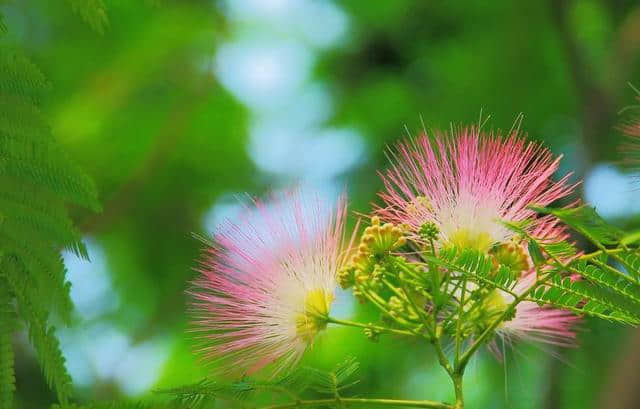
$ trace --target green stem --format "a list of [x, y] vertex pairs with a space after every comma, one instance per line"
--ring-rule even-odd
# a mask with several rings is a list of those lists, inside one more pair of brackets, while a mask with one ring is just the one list
[[453, 374], [452, 379], [454, 386], [456, 402], [454, 408], [457, 409], [464, 409], [463, 388], [462, 380], [464, 375], [461, 373], [459, 374]]
[[434, 337], [431, 340], [432, 345], [433, 345], [437, 355], [439, 363], [446, 371], [450, 376], [453, 376], [453, 368], [450, 363], [445, 354], [439, 339], [440, 338]]
[[[429, 271], [432, 276], [432, 280], [434, 303], [434, 311], [433, 309], [434, 316], [437, 316], [437, 312], [438, 304], [440, 300], [440, 279], [439, 275], [440, 271], [434, 263], [428, 262]], [[437, 256], [435, 249], [434, 241], [430, 238], [431, 254], [432, 258], [436, 258]]]
[[420, 313], [419, 309], [413, 307], [413, 304], [409, 298], [407, 290], [404, 287], [401, 291], [390, 282], [386, 279], [382, 279], [382, 283], [388, 288], [399, 298], [406, 302], [407, 302], [408, 312], [406, 318], [414, 321], [420, 319]]
[[326, 320], [329, 323], [346, 326], [366, 329], [370, 329], [382, 332], [394, 333], [395, 334], [409, 336], [413, 336], [417, 335], [413, 332], [404, 330], [385, 327], [346, 320], [337, 319], [332, 317], [327, 317]]
[[606, 249], [605, 251], [601, 250], [598, 250], [591, 253], [582, 255], [577, 258], [580, 260], [589, 260], [598, 256], [604, 253], [608, 255], [613, 255], [624, 251], [624, 249], [622, 248], [617, 248], [615, 249]]
[[455, 344], [455, 348], [454, 367], [459, 365], [462, 338], [461, 329], [462, 318], [464, 311], [465, 301], [467, 281], [465, 276], [462, 282], [461, 297], [458, 313], [458, 319], [456, 323]]
[[393, 260], [393, 266], [400, 269], [412, 277], [417, 280], [421, 280], [424, 278], [418, 275], [417, 275], [415, 271], [409, 268], [402, 263], [397, 262]]
[[[283, 404], [278, 404], [262, 408], [265, 409], [291, 409], [303, 407], [310, 407], [328, 405], [342, 403], [353, 405], [367, 405], [382, 406], [405, 407], [421, 408], [442, 409], [454, 409], [454, 406], [440, 402], [424, 400], [419, 401], [415, 400], [374, 399], [362, 398], [333, 398], [331, 399], [302, 400]], [[456, 406], [455, 409], [463, 408], [461, 406]]]
[[[608, 271], [613, 274], [626, 281], [638, 284], [637, 280], [632, 277], [631, 275], [627, 275], [605, 263], [603, 263], [596, 259], [597, 260], [591, 260], [592, 263], [601, 268]], [[564, 268], [568, 270], [573, 273], [582, 275], [582, 272], [576, 269], [577, 268], [569, 267], [567, 264]]]
[[[389, 308], [386, 308], [386, 302], [381, 298], [375, 292], [371, 292], [365, 287], [360, 287], [363, 295], [379, 310], [399, 325], [406, 328], [410, 328], [413, 326], [404, 320], [390, 313]], [[410, 332], [415, 335], [421, 335], [415, 330]]]
[[[619, 253], [624, 252], [629, 250], [625, 245], [621, 243], [622, 247], [613, 249], [609, 249], [607, 248], [592, 236], [583, 231], [580, 232], [595, 245], [599, 248], [599, 250], [586, 255], [583, 255], [578, 258], [581, 260], [590, 260], [596, 264], [601, 264], [599, 265], [604, 266], [607, 264], [600, 263], [596, 260], [591, 260], [591, 259], [600, 255], [601, 254], [605, 254], [613, 258], [624, 266], [628, 267], [625, 260], [620, 257]], [[636, 284], [640, 284], [638, 277], [632, 275], [628, 277], [631, 277]], [[554, 257], [554, 260], [559, 263], [564, 265], [564, 263], [561, 263], [558, 259]], [[626, 276], [622, 275], [626, 280]], [[621, 274], [618, 271], [617, 274]]]

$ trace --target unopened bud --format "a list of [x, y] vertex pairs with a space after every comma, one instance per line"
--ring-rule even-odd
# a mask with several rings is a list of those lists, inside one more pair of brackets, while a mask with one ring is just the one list
[[339, 271], [338, 276], [338, 282], [342, 289], [347, 289], [353, 286], [355, 282], [354, 271], [353, 267], [344, 267]]
[[359, 288], [355, 287], [354, 287], [352, 291], [354, 296], [359, 303], [362, 304], [366, 303], [367, 299]]
[[404, 303], [396, 296], [391, 296], [389, 299], [388, 304], [392, 312], [401, 313], [404, 309]]
[[439, 234], [439, 230], [437, 226], [433, 223], [431, 222], [427, 222], [422, 225], [419, 230], [419, 233], [422, 238], [428, 240], [437, 240]]
[[394, 246], [398, 248], [404, 246], [406, 243], [407, 242], [406, 237], [402, 236], [395, 241]]
[[[369, 327], [364, 329], [364, 333], [367, 338], [373, 342], [377, 342], [379, 339], [380, 331]], [[371, 323], [368, 325], [372, 325]]]

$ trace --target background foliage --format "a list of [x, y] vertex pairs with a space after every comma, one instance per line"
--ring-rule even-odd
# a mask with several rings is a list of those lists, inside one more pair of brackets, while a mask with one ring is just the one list
[[[3, 135], [18, 135], [5, 113], [20, 106], [6, 101], [7, 95], [17, 94], [37, 108], [43, 122], [29, 121], [55, 149], [39, 156], [63, 168], [61, 175], [87, 174], [93, 180], [103, 211], [98, 213], [93, 188], [66, 190], [60, 181], [20, 175], [2, 175], [4, 191], [28, 194], [42, 184], [55, 194], [20, 199], [51, 212], [62, 212], [64, 198], [81, 204], [68, 209], [80, 235], [85, 238], [91, 263], [79, 261], [70, 251], [64, 253], [77, 309], [66, 328], [59, 312], [49, 322], [57, 327], [78, 401], [119, 398], [198, 381], [204, 372], [191, 356], [185, 334], [185, 291], [200, 245], [189, 234], [210, 232], [222, 215], [233, 215], [232, 195], [246, 190], [257, 194], [295, 179], [333, 192], [348, 185], [353, 209], [365, 212], [380, 185], [375, 170], [385, 166], [383, 146], [422, 126], [420, 114], [428, 127], [448, 127], [451, 122], [475, 123], [491, 114], [486, 127], [509, 129], [521, 111], [529, 135], [565, 155], [564, 168], [586, 178], [581, 193], [606, 218], [623, 227], [638, 227], [638, 194], [632, 185], [633, 173], [618, 164], [621, 135], [614, 127], [626, 118], [617, 111], [633, 103], [635, 94], [626, 84], [640, 79], [640, 7], [635, 1], [562, 0], [543, 2], [471, 1], [440, 3], [403, 0], [390, 2], [335, 1], [212, 1], [31, 0], [0, 3], [3, 26], [0, 75]], [[476, 358], [465, 382], [471, 407], [514, 408], [606, 408], [638, 406], [640, 333], [604, 322], [586, 321], [580, 339], [581, 347], [567, 351], [541, 351], [538, 346], [516, 345], [502, 366], [487, 355]], [[361, 382], [352, 387], [355, 393], [450, 400], [449, 384], [429, 352], [404, 340], [384, 338], [375, 346], [356, 330], [331, 328], [316, 344], [306, 363], [329, 369], [353, 354], [361, 364]], [[41, 408], [57, 400], [38, 364], [37, 342], [23, 330], [10, 340], [16, 360], [17, 408]], [[344, 298], [338, 299], [344, 316], [355, 314], [364, 322], [375, 313]], [[55, 234], [56, 248], [76, 248], [74, 236]], [[0, 307], [0, 324], [15, 326], [14, 311]], [[0, 347], [0, 367], [9, 354]], [[19, 81], [24, 73], [31, 81]]]

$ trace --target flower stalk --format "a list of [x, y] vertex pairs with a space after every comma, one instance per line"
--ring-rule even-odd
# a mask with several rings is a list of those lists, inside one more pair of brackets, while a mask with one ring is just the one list
[[332, 317], [328, 317], [325, 322], [329, 323], [345, 326], [372, 330], [377, 331], [383, 333], [389, 333], [398, 335], [409, 336], [413, 336], [417, 335], [414, 332], [406, 330], [391, 328], [370, 324], [367, 324], [354, 321], [338, 319]]
[[283, 404], [279, 404], [266, 407], [262, 409], [292, 409], [306, 407], [312, 407], [342, 403], [350, 405], [355, 405], [367, 407], [375, 406], [382, 407], [388, 406], [393, 407], [425, 408], [434, 409], [459, 409], [463, 406], [454, 406], [441, 402], [426, 400], [405, 400], [385, 399], [363, 398], [333, 398], [331, 399], [299, 400], [299, 401]]

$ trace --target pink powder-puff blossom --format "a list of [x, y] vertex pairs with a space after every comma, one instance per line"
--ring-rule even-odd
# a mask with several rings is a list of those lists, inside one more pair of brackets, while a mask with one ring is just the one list
[[438, 135], [433, 139], [424, 134], [416, 139], [400, 143], [390, 152], [391, 164], [389, 169], [381, 175], [386, 189], [380, 195], [386, 205], [375, 211], [386, 221], [407, 225], [416, 233], [425, 224], [435, 225], [439, 232], [440, 243], [488, 250], [492, 245], [509, 241], [515, 234], [500, 221], [516, 222], [532, 218], [536, 221], [530, 226], [531, 230], [544, 228], [543, 224], [554, 223], [550, 218], [536, 218], [536, 213], [526, 206], [533, 204], [544, 206], [570, 194], [575, 186], [568, 183], [569, 174], [555, 183], [551, 176], [557, 171], [560, 157], [554, 158], [550, 151], [535, 143], [527, 142], [515, 132], [505, 139], [496, 135], [481, 133], [475, 126], [458, 130], [454, 135]]
[[[576, 335], [572, 328], [581, 318], [567, 310], [541, 306], [531, 301], [522, 301], [516, 306], [514, 318], [504, 322], [497, 328], [497, 332], [504, 337], [545, 343], [560, 346], [574, 346]], [[513, 289], [514, 293], [519, 294], [527, 291], [535, 281], [536, 277], [535, 272], [531, 271], [524, 274], [518, 281]], [[513, 301], [513, 296], [499, 290], [505, 306]]]
[[273, 374], [294, 366], [314, 340], [318, 332], [326, 326], [326, 318], [334, 298], [337, 273], [342, 264], [345, 253], [342, 248], [346, 207], [344, 197], [334, 207], [317, 197], [310, 198], [296, 191], [275, 197], [267, 203], [255, 201], [253, 206], [246, 208], [241, 216], [224, 224], [215, 235], [213, 241], [206, 249], [198, 270], [200, 275], [190, 292], [193, 298], [193, 331], [199, 344], [198, 351], [205, 360], [216, 365], [219, 372], [241, 375], [264, 369]]
[[[551, 179], [557, 169], [561, 158], [554, 158], [550, 151], [535, 143], [528, 143], [515, 132], [505, 139], [497, 135], [481, 133], [476, 127], [462, 128], [452, 135], [437, 135], [433, 139], [424, 134], [416, 139], [400, 143], [390, 152], [391, 167], [381, 175], [386, 189], [380, 195], [386, 205], [376, 209], [376, 213], [387, 221], [408, 226], [419, 241], [422, 226], [432, 226], [438, 232], [435, 245], [439, 247], [453, 246], [471, 248], [491, 254], [499, 263], [508, 262], [520, 275], [512, 294], [519, 294], [528, 290], [535, 281], [536, 274], [525, 243], [518, 243], [517, 234], [505, 226], [501, 221], [516, 222], [528, 220], [527, 228], [530, 235], [548, 243], [567, 239], [568, 235], [557, 219], [551, 216], [539, 216], [527, 206], [533, 204], [545, 206], [570, 194], [575, 186], [568, 183], [568, 174], [556, 182]], [[533, 302], [523, 301], [518, 305], [512, 318], [495, 329], [502, 337], [524, 339], [562, 345], [570, 345], [576, 336], [570, 328], [579, 318], [569, 311], [541, 306]], [[514, 300], [512, 295], [497, 289], [492, 291], [484, 302], [487, 309], [500, 313]]]
[[[504, 322], [497, 328], [497, 332], [506, 339], [519, 339], [540, 342], [560, 346], [574, 346], [576, 335], [572, 328], [582, 319], [570, 311], [546, 306], [539, 305], [535, 302], [524, 300], [517, 305], [512, 319]], [[538, 240], [547, 243], [556, 242], [568, 239], [569, 235], [563, 225], [556, 219], [546, 215], [530, 234]], [[528, 268], [520, 276], [512, 290], [514, 294], [520, 295], [529, 290], [536, 280], [536, 273], [530, 256], [524, 246], [519, 245], [520, 251], [526, 255]], [[501, 290], [496, 290], [505, 306], [514, 301], [514, 296]], [[580, 278], [572, 275], [570, 279], [575, 280]], [[561, 261], [568, 262], [571, 260], [567, 259]]]

